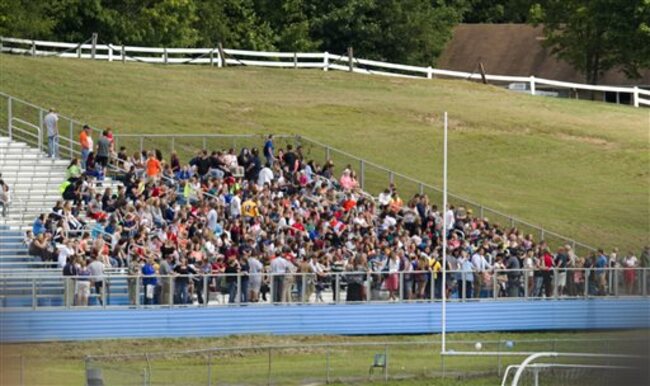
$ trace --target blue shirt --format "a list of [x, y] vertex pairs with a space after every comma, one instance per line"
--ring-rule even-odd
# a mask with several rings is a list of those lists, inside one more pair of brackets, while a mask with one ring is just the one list
[[462, 279], [462, 274], [464, 274], [464, 280], [467, 281], [472, 282], [474, 281], [473, 272], [473, 265], [470, 259], [466, 259], [462, 262], [461, 269], [462, 272], [461, 277], [461, 281]]
[[92, 229], [91, 232], [91, 237], [94, 239], [96, 239], [101, 236], [104, 231], [104, 230], [103, 226], [99, 223], [96, 223]]
[[155, 275], [155, 270], [154, 268], [151, 264], [147, 263], [142, 267], [142, 271], [143, 277], [142, 279], [143, 285], [154, 285], [154, 287], [157, 283], [157, 279]]
[[607, 266], [607, 257], [603, 255], [600, 255], [597, 259], [595, 265], [596, 269], [596, 273], [600, 274], [604, 273], [604, 268], [608, 267]]
[[46, 230], [44, 225], [43, 222], [42, 223], [38, 217], [33, 224], [32, 232], [34, 236], [37, 236], [43, 233], [45, 233], [45, 229]]
[[264, 145], [264, 154], [266, 158], [269, 158], [270, 154], [271, 156], [274, 150], [274, 146], [272, 140], [271, 141], [270, 139], [266, 141]]

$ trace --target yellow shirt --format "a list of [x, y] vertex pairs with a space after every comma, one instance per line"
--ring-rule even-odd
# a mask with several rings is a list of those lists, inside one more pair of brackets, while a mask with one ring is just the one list
[[242, 209], [242, 214], [246, 217], [255, 217], [259, 215], [258, 207], [257, 205], [254, 201], [249, 199], [244, 202], [241, 207]]
[[434, 279], [437, 279], [438, 275], [438, 272], [440, 272], [442, 268], [442, 265], [437, 260], [433, 259], [431, 259], [430, 263], [430, 267], [431, 267], [434, 274], [433, 275]]

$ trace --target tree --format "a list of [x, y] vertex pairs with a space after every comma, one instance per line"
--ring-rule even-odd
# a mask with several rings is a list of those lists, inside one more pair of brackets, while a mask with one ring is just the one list
[[317, 50], [321, 43], [319, 40], [312, 38], [310, 34], [311, 25], [311, 20], [307, 17], [305, 0], [285, 0], [281, 1], [255, 0], [255, 7], [256, 13], [268, 23], [273, 32], [274, 40], [274, 45], [278, 50], [283, 51], [305, 52]]
[[461, 0], [460, 6], [465, 9], [463, 16], [463, 22], [468, 23], [524, 23], [528, 21], [529, 11], [532, 5], [536, 3], [544, 3], [539, 0]]
[[220, 1], [204, 0], [196, 0], [199, 18], [195, 26], [199, 35], [199, 46], [215, 47], [220, 42], [229, 47], [256, 50], [274, 50], [274, 39], [273, 32], [268, 23], [256, 14], [252, 0], [224, 0]]
[[52, 30], [56, 22], [46, 11], [40, 2], [25, 0], [2, 0], [0, 3], [0, 35], [36, 39], [46, 39], [52, 37]]
[[307, 2], [307, 13], [312, 23], [312, 38], [322, 41], [321, 49], [331, 52], [344, 53], [349, 45], [355, 48], [355, 54], [373, 59], [384, 60], [420, 65], [431, 65], [451, 36], [452, 27], [461, 19], [461, 10], [441, 0], [332, 0], [328, 1], [311, 0]]
[[571, 64], [584, 75], [587, 83], [597, 84], [602, 73], [613, 68], [619, 68], [630, 77], [639, 77], [639, 70], [650, 66], [650, 0], [548, 0], [545, 5], [536, 4], [531, 10], [531, 19], [536, 23], [544, 23], [545, 44], [555, 55]]

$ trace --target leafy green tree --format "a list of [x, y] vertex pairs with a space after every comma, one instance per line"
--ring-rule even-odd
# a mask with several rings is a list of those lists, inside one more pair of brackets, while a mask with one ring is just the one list
[[195, 24], [199, 37], [198, 45], [215, 47], [220, 41], [224, 46], [255, 50], [269, 50], [274, 49], [274, 35], [269, 23], [255, 13], [253, 0], [224, 0], [220, 1], [204, 0], [196, 0], [199, 18]]
[[650, 0], [548, 0], [545, 5], [537, 4], [531, 9], [531, 18], [536, 23], [543, 23], [546, 40], [545, 44], [560, 58], [571, 64], [584, 75], [587, 83], [597, 84], [603, 72], [618, 67], [630, 77], [638, 77], [640, 68], [648, 68], [650, 64]]
[[524, 23], [528, 21], [529, 11], [532, 5], [536, 3], [544, 3], [543, 1], [537, 0], [459, 0], [458, 6], [464, 9], [463, 22], [468, 23]]
[[312, 22], [312, 38], [322, 41], [321, 49], [337, 53], [344, 53], [349, 46], [355, 47], [355, 55], [376, 59], [422, 65], [432, 64], [451, 36], [451, 28], [461, 19], [461, 10], [442, 0], [332, 0], [328, 1], [308, 0], [307, 5], [308, 16]]
[[255, 0], [255, 5], [256, 13], [268, 23], [273, 32], [274, 40], [274, 45], [278, 50], [283, 51], [305, 52], [317, 50], [321, 42], [314, 38], [310, 35], [311, 21], [307, 16], [306, 11], [306, 4], [304, 0], [285, 0], [279, 1], [259, 0]]
[[53, 37], [52, 30], [56, 22], [46, 11], [41, 2], [26, 0], [2, 0], [0, 3], [0, 35], [32, 39], [45, 39]]

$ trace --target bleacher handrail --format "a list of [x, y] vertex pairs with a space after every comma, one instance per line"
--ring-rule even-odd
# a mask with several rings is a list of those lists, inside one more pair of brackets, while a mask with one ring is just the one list
[[[196, 267], [197, 274], [144, 275], [140, 272], [136, 275], [127, 275], [125, 267], [107, 268], [102, 276], [62, 276], [50, 270], [40, 273], [3, 272], [0, 276], [0, 308], [41, 309], [70, 307], [63, 304], [38, 306], [38, 299], [60, 299], [70, 295], [69, 291], [74, 291], [74, 286], [68, 286], [78, 280], [92, 282], [99, 281], [108, 283], [100, 293], [95, 292], [89, 297], [100, 299], [102, 308], [124, 306], [110, 304], [106, 299], [127, 295], [124, 291], [130, 286], [129, 294], [137, 296], [136, 303], [129, 305], [150, 307], [175, 305], [205, 307], [217, 305], [213, 303], [196, 304], [191, 299], [186, 303], [179, 304], [176, 299], [176, 280], [185, 278], [197, 285], [194, 293], [198, 296], [197, 288], [201, 288], [203, 299], [209, 299], [209, 293], [220, 292], [224, 295], [224, 288], [219, 286], [219, 280], [234, 283], [236, 294], [232, 302], [219, 304], [238, 304], [249, 303], [242, 299], [242, 281], [256, 275], [267, 284], [271, 295], [282, 289], [274, 287], [276, 278], [280, 278], [283, 287], [288, 285], [290, 297], [279, 300], [270, 299], [256, 304], [318, 304], [408, 302], [441, 302], [441, 295], [436, 276], [440, 276], [441, 271], [423, 270], [388, 272], [382, 269], [357, 271], [345, 268], [339, 272], [330, 271], [320, 274], [312, 272], [295, 272], [273, 273], [264, 271], [253, 274], [245, 272], [230, 274], [219, 272], [202, 273], [200, 267]], [[626, 293], [617, 279], [620, 273], [627, 272], [626, 268], [609, 267], [605, 268], [566, 268], [567, 273], [581, 271], [585, 274], [584, 291], [568, 295], [560, 294], [558, 280], [552, 280], [551, 296], [547, 296], [541, 291], [532, 294], [525, 289], [530, 282], [529, 276], [535, 271], [528, 269], [502, 269], [490, 270], [492, 275], [489, 281], [472, 291], [467, 283], [471, 271], [448, 270], [447, 275], [456, 279], [455, 284], [449, 287], [447, 298], [451, 301], [463, 302], [472, 301], [506, 301], [536, 299], [581, 299], [594, 298], [613, 299], [647, 297], [650, 268], [634, 268], [636, 279], [632, 293]], [[163, 291], [170, 299], [162, 299], [160, 304], [142, 304], [141, 299], [145, 292], [143, 279], [156, 279], [158, 285], [167, 286]], [[510, 296], [507, 290], [501, 287], [502, 276], [517, 272], [523, 281], [514, 283], [519, 290], [516, 296]], [[431, 285], [423, 287], [423, 291], [419, 294], [409, 286], [416, 282], [417, 275], [426, 275]], [[382, 277], [397, 275], [397, 288], [391, 289], [383, 286]], [[348, 301], [347, 293], [353, 284], [357, 284], [362, 298]], [[8, 306], [2, 300], [30, 298], [23, 306]], [[607, 281], [604, 293], [594, 286], [599, 279], [598, 275], [604, 275]], [[329, 296], [319, 298], [314, 286], [318, 283], [323, 283], [319, 291]]]

